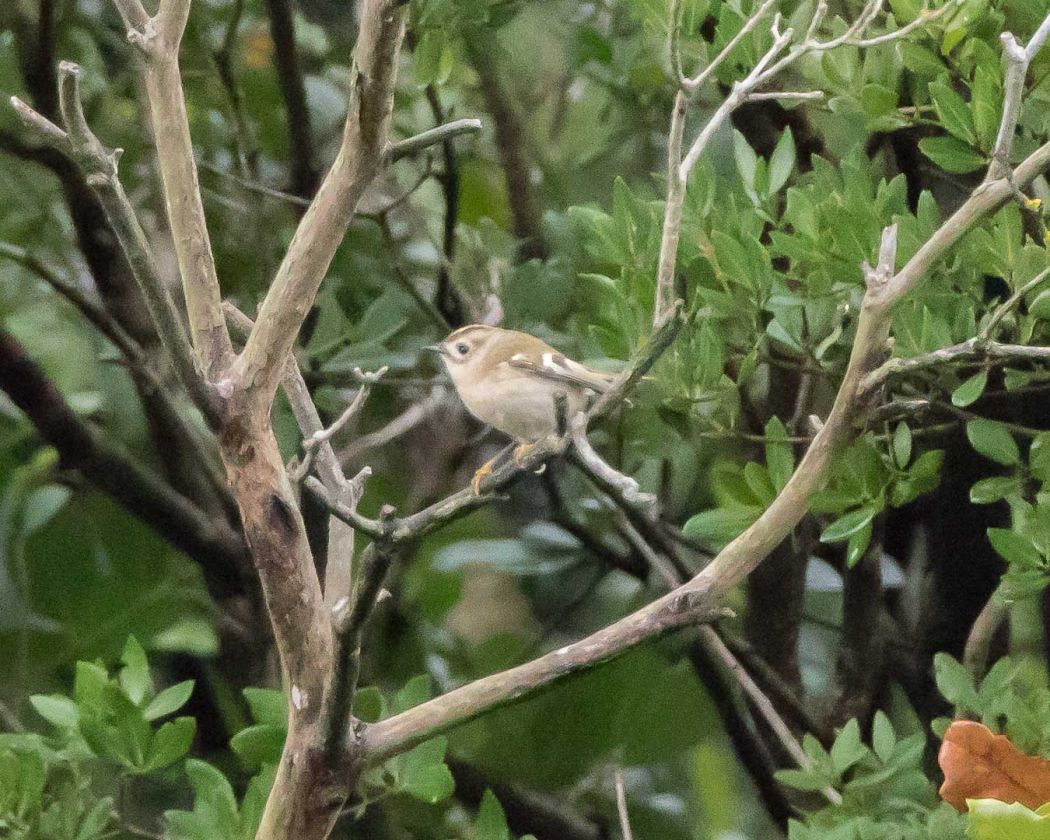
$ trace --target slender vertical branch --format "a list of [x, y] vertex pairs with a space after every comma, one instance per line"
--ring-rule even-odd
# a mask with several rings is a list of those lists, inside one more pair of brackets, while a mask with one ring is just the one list
[[144, 76], [165, 201], [180, 271], [193, 344], [205, 375], [214, 380], [232, 359], [232, 349], [222, 313], [220, 289], [203, 207], [180, 74], [179, 50], [190, 9], [190, 0], [162, 0], [157, 15], [151, 18], [138, 0], [114, 0], [128, 28], [127, 38], [144, 55]]
[[285, 108], [291, 160], [291, 193], [308, 198], [313, 194], [319, 179], [319, 174], [316, 166], [313, 136], [299, 53], [295, 40], [295, 29], [290, 3], [286, 0], [265, 0], [268, 14], [278, 82]]
[[617, 806], [623, 840], [633, 840], [633, 835], [627, 806], [625, 784], [622, 770], [618, 767], [615, 774], [615, 787]]
[[404, 30], [404, 10], [391, 0], [369, 0], [365, 4], [350, 82], [350, 102], [341, 146], [333, 164], [299, 226], [258, 313], [256, 324], [237, 363], [237, 378], [259, 403], [269, 407], [297, 334], [366, 188], [378, 173], [386, 148], [392, 105], [397, 58]]
[[658, 265], [653, 318], [656, 325], [665, 315], [675, 299], [675, 276], [684, 200], [686, 189], [686, 180], [681, 173], [682, 148], [688, 107], [688, 97], [682, 89], [675, 95], [668, 141], [667, 183], [664, 216]]

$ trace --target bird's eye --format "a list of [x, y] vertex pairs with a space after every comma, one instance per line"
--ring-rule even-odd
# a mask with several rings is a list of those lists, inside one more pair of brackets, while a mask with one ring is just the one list
[[457, 344], [455, 349], [461, 356], [465, 356], [468, 352], [470, 348], [467, 343], [462, 342]]

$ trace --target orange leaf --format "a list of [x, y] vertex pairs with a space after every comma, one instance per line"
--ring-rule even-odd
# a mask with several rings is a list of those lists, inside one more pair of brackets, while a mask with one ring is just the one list
[[966, 811], [966, 799], [995, 799], [1009, 804], [1018, 802], [1034, 810], [1050, 800], [1050, 760], [1023, 754], [1004, 736], [996, 734], [982, 724], [973, 721], [957, 720], [949, 725], [937, 758], [946, 778], [940, 789], [940, 796], [960, 811]]

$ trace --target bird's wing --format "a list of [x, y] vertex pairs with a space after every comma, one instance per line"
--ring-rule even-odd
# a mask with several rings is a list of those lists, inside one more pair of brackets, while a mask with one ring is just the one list
[[537, 353], [518, 352], [506, 360], [509, 366], [524, 370], [544, 378], [588, 389], [600, 394], [608, 390], [615, 378], [614, 375], [595, 371], [566, 357], [549, 347]]

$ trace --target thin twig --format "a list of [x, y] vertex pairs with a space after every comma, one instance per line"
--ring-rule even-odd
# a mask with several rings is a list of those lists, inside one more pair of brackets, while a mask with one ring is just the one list
[[1018, 289], [1001, 305], [994, 311], [988, 322], [980, 333], [980, 338], [986, 340], [992, 337], [996, 329], [1006, 315], [1010, 313], [1026, 295], [1032, 291], [1045, 281], [1050, 274], [1050, 266], [1040, 272], [1034, 277]]
[[10, 102], [26, 126], [51, 147], [73, 157], [99, 201], [122, 248], [158, 333], [182, 384], [213, 426], [218, 424], [218, 413], [214, 398], [199, 370], [177, 309], [158, 271], [145, 234], [117, 175], [120, 150], [110, 150], [103, 146], [87, 125], [79, 96], [79, 67], [64, 61], [60, 73], [62, 82], [60, 92], [66, 130], [59, 128], [16, 97]]
[[274, 47], [274, 60], [278, 83], [285, 109], [291, 157], [291, 191], [305, 198], [312, 196], [317, 185], [319, 174], [316, 166], [313, 135], [304, 79], [296, 40], [292, 4], [289, 0], [266, 0], [270, 32]]
[[622, 836], [623, 840], [633, 840], [633, 833], [631, 828], [629, 814], [627, 806], [625, 786], [622, 768], [617, 768], [615, 772], [615, 787], [617, 806]]
[[432, 128], [412, 137], [393, 143], [387, 151], [386, 155], [388, 162], [395, 162], [418, 153], [432, 146], [442, 143], [447, 139], [466, 134], [476, 134], [482, 130], [482, 122], [477, 118], [463, 118]]

